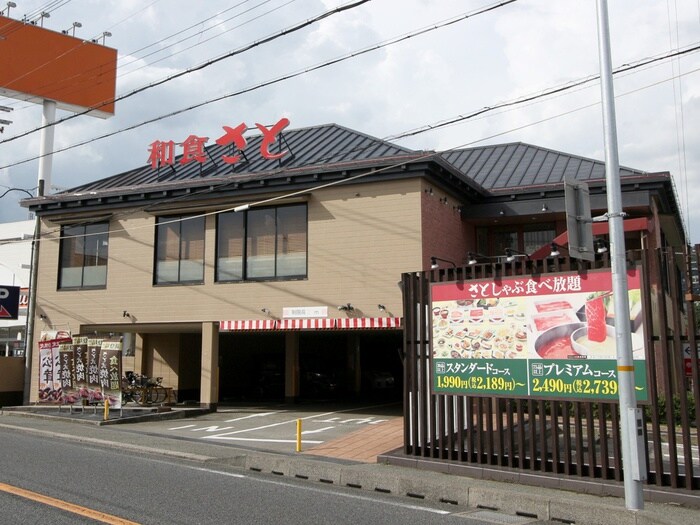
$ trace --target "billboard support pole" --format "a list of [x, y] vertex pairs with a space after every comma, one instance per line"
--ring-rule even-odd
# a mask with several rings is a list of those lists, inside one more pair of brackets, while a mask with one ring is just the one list
[[[27, 329], [25, 345], [25, 367], [23, 404], [28, 405], [30, 401], [32, 363], [34, 346], [38, 266], [41, 231], [41, 222], [39, 216], [35, 213], [35, 226], [32, 247], [32, 253], [29, 294], [27, 309]], [[37, 197], [43, 197], [46, 189], [50, 190], [55, 126], [56, 102], [44, 99], [43, 105], [40, 153], [38, 173], [38, 182]]]
[[601, 86], [606, 160], [606, 182], [611, 254], [615, 321], [615, 333], [617, 353], [617, 373], [619, 389], [621, 434], [625, 500], [626, 508], [632, 510], [642, 510], [644, 505], [642, 483], [646, 478], [646, 469], [642, 464], [641, 446], [643, 436], [641, 415], [636, 405], [634, 373], [629, 315], [629, 304], [623, 218], [618, 152], [609, 31], [607, 0], [597, 0], [598, 32]]

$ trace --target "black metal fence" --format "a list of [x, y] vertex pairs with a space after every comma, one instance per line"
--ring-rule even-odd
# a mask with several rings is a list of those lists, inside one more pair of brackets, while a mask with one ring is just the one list
[[[403, 275], [405, 331], [404, 455], [455, 465], [489, 466], [489, 471], [506, 470], [601, 481], [621, 482], [624, 476], [619, 425], [620, 414], [617, 402], [469, 396], [435, 393], [431, 391], [431, 325], [430, 283], [481, 279], [609, 268], [609, 259], [605, 257], [589, 263], [558, 257], [534, 261], [500, 262]], [[695, 491], [700, 490], [700, 460], [698, 453], [700, 406], [700, 373], [698, 363], [696, 317], [692, 282], [691, 257], [699, 255], [697, 247], [630, 252], [627, 260], [641, 269], [649, 402], [643, 406], [647, 485]]]

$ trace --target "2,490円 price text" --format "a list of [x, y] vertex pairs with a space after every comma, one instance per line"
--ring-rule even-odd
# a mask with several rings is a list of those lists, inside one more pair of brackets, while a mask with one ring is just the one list
[[612, 379], [577, 379], [571, 382], [564, 381], [563, 379], [557, 378], [544, 379], [534, 378], [532, 381], [532, 393], [553, 393], [568, 394], [591, 395], [616, 395], [618, 392], [618, 384], [616, 380]]

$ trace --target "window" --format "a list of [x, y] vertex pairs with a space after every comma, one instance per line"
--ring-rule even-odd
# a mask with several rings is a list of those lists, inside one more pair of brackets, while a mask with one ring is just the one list
[[505, 250], [508, 248], [519, 250], [518, 245], [518, 233], [515, 231], [493, 231], [492, 235], [494, 246], [494, 254], [499, 255], [499, 256], [505, 254]]
[[109, 223], [97, 223], [86, 225], [64, 226], [61, 231], [59, 281], [58, 285], [59, 289], [82, 288], [101, 288], [106, 286], [108, 251], [109, 245], [108, 238]]
[[524, 227], [523, 236], [523, 251], [529, 254], [534, 252], [543, 246], [550, 244], [556, 236], [556, 231], [554, 227], [548, 228], [547, 225], [533, 225]]
[[545, 223], [537, 224], [513, 225], [497, 227], [483, 227], [477, 228], [476, 239], [478, 251], [484, 255], [501, 256], [505, 253], [506, 247], [530, 254], [553, 241], [557, 234], [555, 224]]
[[244, 213], [236, 212], [223, 213], [218, 216], [216, 281], [220, 282], [265, 279], [300, 278], [307, 275], [307, 206], [303, 204], [271, 208], [252, 209]]
[[157, 218], [156, 244], [155, 284], [181, 284], [202, 283], [204, 275], [204, 251], [205, 217], [170, 216]]

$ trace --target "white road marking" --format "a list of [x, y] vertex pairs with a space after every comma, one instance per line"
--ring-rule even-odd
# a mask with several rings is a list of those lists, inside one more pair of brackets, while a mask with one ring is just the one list
[[196, 432], [200, 431], [209, 432], [218, 432], [234, 428], [234, 427], [230, 426], [220, 427], [217, 425], [213, 425], [209, 426], [195, 428], [193, 428], [189, 431]]
[[[285, 425], [294, 424], [300, 420], [316, 420], [316, 423], [324, 422], [362, 424], [362, 423], [373, 424], [389, 420], [374, 420], [373, 417], [367, 418], [353, 418], [339, 421], [339, 417], [330, 417], [326, 419], [317, 419], [346, 412], [361, 411], [363, 408], [356, 408], [315, 414], [300, 418], [291, 419], [266, 425], [232, 431], [219, 434], [215, 436], [203, 436], [203, 439], [216, 439], [234, 441], [240, 441], [278, 443], [295, 443], [297, 440], [290, 440], [242, 438], [230, 437], [238, 434], [258, 431]], [[223, 427], [219, 428], [215, 425], [205, 426], [197, 428], [191, 428], [197, 425], [192, 424], [168, 429], [175, 430], [189, 429], [193, 432], [200, 431], [211, 432], [215, 432], [235, 427]], [[270, 412], [261, 412], [227, 420], [223, 422], [232, 422], [259, 417], [263, 417], [288, 412], [286, 411], [272, 411]], [[302, 431], [302, 434], [318, 433], [335, 427], [327, 427], [322, 429]], [[319, 444], [324, 441], [308, 441], [305, 443], [314, 444]], [[374, 407], [365, 407], [365, 409], [370, 408]]]
[[[274, 439], [254, 438], [232, 437], [226, 436], [216, 435], [214, 436], [203, 436], [202, 440], [203, 439], [223, 440], [234, 441], [256, 442], [277, 443], [295, 443], [298, 441], [295, 439], [291, 440], [283, 439]], [[302, 444], [320, 444], [324, 441], [308, 440], [302, 440]]]
[[262, 417], [279, 413], [280, 412], [266, 412], [264, 413], [257, 413], [245, 416], [227, 420], [224, 422], [234, 422], [257, 417]]
[[312, 419], [318, 417], [332, 414], [333, 412], [329, 412], [324, 414], [319, 414], [296, 419], [292, 419], [285, 421], [280, 422], [262, 426], [245, 429], [229, 432], [220, 435], [219, 437], [224, 436], [228, 436], [236, 434], [268, 429], [269, 428], [296, 423], [298, 419], [305, 420]]
[[302, 431], [302, 434], [313, 434], [318, 433], [335, 428], [336, 427], [330, 426], [332, 427], [326, 427], [319, 429], [314, 430]]

